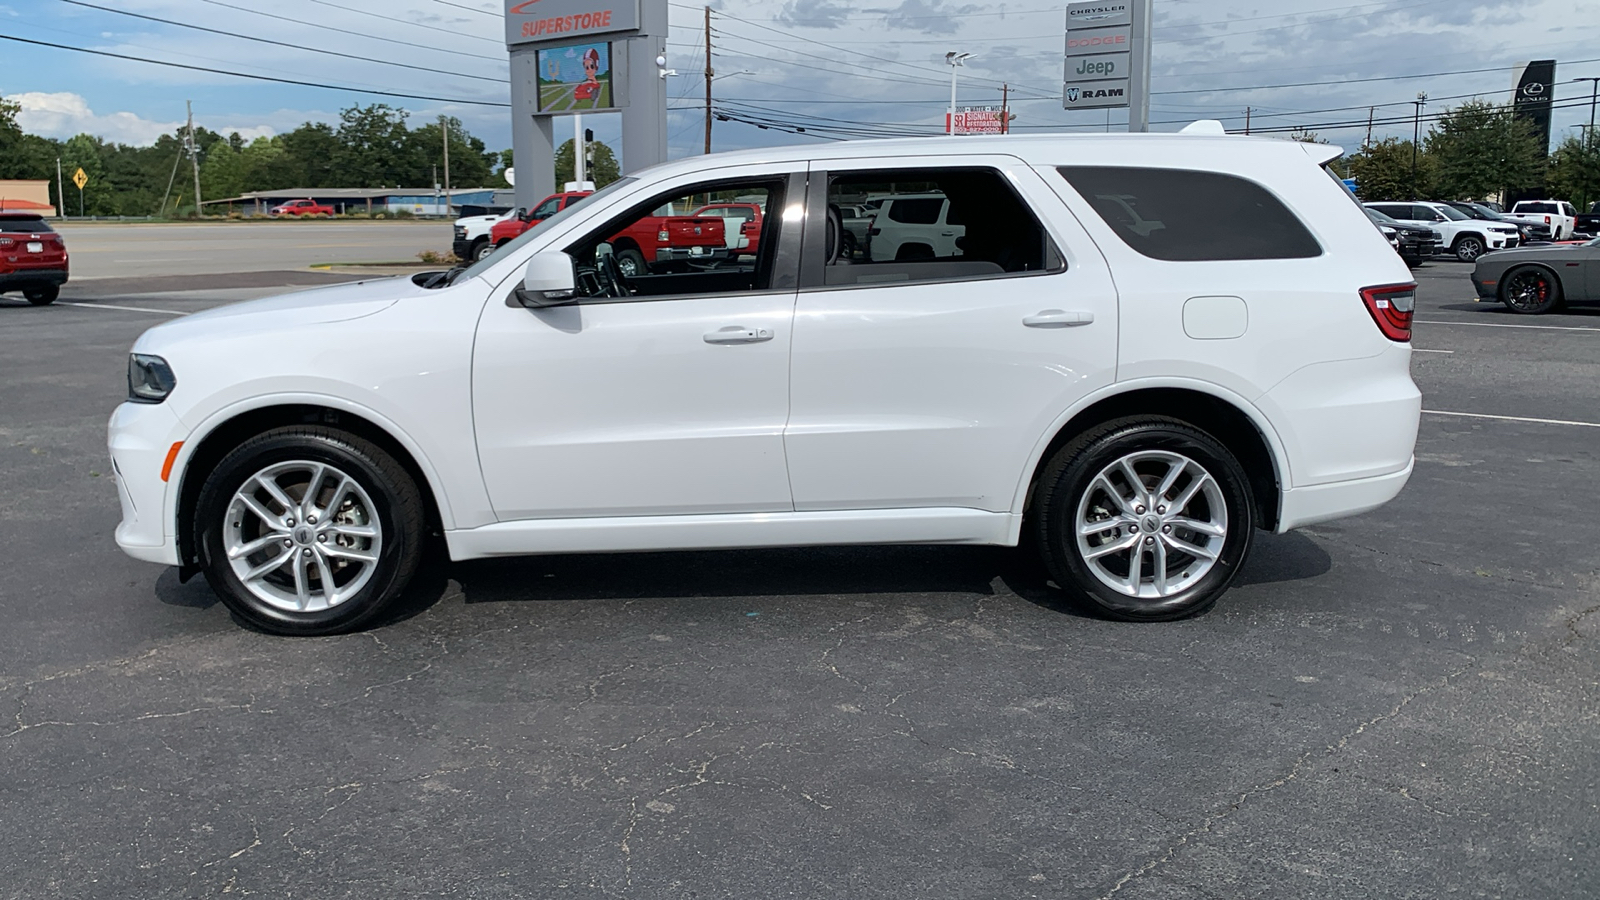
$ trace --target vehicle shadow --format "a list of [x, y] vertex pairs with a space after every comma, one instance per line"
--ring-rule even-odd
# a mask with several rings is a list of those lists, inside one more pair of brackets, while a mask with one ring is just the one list
[[[456, 595], [453, 581], [465, 603], [567, 603], [593, 601], [815, 596], [827, 597], [910, 594], [998, 596], [1008, 592], [1049, 611], [1080, 618], [1102, 618], [1095, 610], [1057, 588], [1029, 552], [1015, 548], [943, 546], [854, 546], [813, 548], [539, 556], [450, 563], [440, 552], [425, 562], [405, 596], [375, 627], [411, 618]], [[1310, 538], [1300, 533], [1281, 535], [1258, 533], [1251, 554], [1234, 585], [1267, 585], [1319, 577], [1332, 569], [1331, 556]]]

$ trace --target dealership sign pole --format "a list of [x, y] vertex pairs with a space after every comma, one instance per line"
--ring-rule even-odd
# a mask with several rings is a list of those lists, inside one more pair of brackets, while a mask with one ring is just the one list
[[[505, 0], [506, 44], [510, 55], [514, 166], [521, 174], [514, 185], [517, 206], [528, 209], [556, 189], [554, 117], [604, 111], [621, 113], [623, 168], [630, 173], [667, 160], [666, 71], [657, 61], [665, 58], [667, 30], [667, 0]], [[583, 152], [581, 125], [575, 123], [574, 158]]]
[[1104, 2], [1080, 2], [1067, 5], [1063, 97], [1063, 109], [1094, 109], [1129, 108], [1129, 132], [1148, 131], [1151, 0], [1108, 0]]

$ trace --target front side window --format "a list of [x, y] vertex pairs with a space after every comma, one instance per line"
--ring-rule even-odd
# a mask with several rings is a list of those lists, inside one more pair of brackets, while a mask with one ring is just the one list
[[1221, 173], [1189, 170], [1123, 167], [1061, 166], [1058, 170], [1127, 246], [1146, 257], [1167, 261], [1207, 261], [1309, 258], [1322, 254], [1320, 245], [1296, 215], [1266, 188], [1248, 179]]
[[905, 282], [957, 280], [1060, 269], [1060, 256], [1032, 210], [997, 170], [977, 167], [903, 170], [872, 170], [832, 174], [828, 182], [821, 282], [828, 286], [881, 285]]
[[[566, 248], [577, 268], [579, 297], [617, 300], [766, 290], [770, 285], [778, 242], [777, 230], [782, 217], [768, 212], [782, 208], [785, 181], [779, 178], [701, 184], [650, 199]], [[763, 227], [746, 229], [737, 212], [729, 212], [734, 201], [751, 208], [751, 219], [760, 210]]]
[[529, 214], [528, 219], [532, 221], [542, 220], [551, 217], [560, 209], [560, 197], [553, 197], [548, 199], [539, 205]]

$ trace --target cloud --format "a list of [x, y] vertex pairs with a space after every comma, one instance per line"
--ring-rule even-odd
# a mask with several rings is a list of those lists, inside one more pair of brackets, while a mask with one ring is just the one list
[[[63, 139], [81, 133], [88, 133], [112, 142], [141, 146], [154, 143], [160, 136], [171, 133], [183, 126], [182, 122], [163, 122], [144, 118], [132, 112], [120, 111], [105, 115], [96, 114], [81, 95], [68, 92], [49, 93], [30, 92], [8, 95], [9, 99], [22, 105], [16, 120], [25, 132]], [[270, 125], [214, 126], [202, 121], [203, 126], [223, 134], [237, 132], [247, 140], [276, 133]]]

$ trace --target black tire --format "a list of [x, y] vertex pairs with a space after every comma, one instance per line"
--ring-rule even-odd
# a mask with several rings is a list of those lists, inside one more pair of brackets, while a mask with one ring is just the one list
[[24, 296], [30, 304], [37, 306], [44, 306], [52, 303], [59, 297], [60, 289], [58, 285], [47, 285], [24, 289]]
[[1499, 300], [1514, 313], [1526, 315], [1536, 315], [1549, 312], [1561, 304], [1563, 295], [1560, 281], [1550, 270], [1537, 266], [1522, 266], [1509, 270], [1499, 281]]
[[841, 234], [840, 258], [850, 260], [854, 260], [857, 256], [858, 246], [854, 235], [847, 231]]
[[[208, 476], [197, 501], [195, 523], [202, 571], [215, 592], [236, 616], [260, 630], [280, 635], [311, 636], [347, 632], [371, 620], [400, 595], [414, 574], [423, 555], [425, 515], [419, 487], [401, 464], [376, 444], [334, 428], [307, 425], [275, 428], [248, 440], [228, 454]], [[370, 518], [379, 525], [382, 538], [370, 576], [356, 593], [323, 610], [310, 612], [288, 610], [270, 603], [247, 588], [227, 558], [223, 529], [237, 526], [229, 512], [235, 493], [250, 479], [271, 465], [299, 461], [330, 465], [348, 475], [371, 500]], [[291, 499], [298, 500], [292, 483], [280, 486]], [[297, 550], [291, 546], [285, 559], [293, 559]]]
[[[1234, 456], [1218, 440], [1184, 422], [1166, 417], [1142, 416], [1113, 420], [1089, 431], [1061, 447], [1047, 463], [1035, 487], [1031, 526], [1043, 563], [1052, 578], [1064, 592], [1082, 600], [1107, 617], [1127, 621], [1169, 621], [1195, 615], [1208, 609], [1228, 588], [1249, 553], [1254, 528], [1253, 505], [1248, 478]], [[1080, 505], [1097, 512], [1090, 525], [1099, 520], [1100, 506], [1090, 501], [1104, 496], [1095, 485], [1104, 470], [1135, 453], [1167, 453], [1184, 457], [1210, 475], [1216, 491], [1202, 490], [1172, 515], [1200, 510], [1215, 521], [1214, 501], [1226, 509], [1221, 536], [1199, 538], [1182, 524], [1144, 526], [1144, 520], [1165, 520], [1142, 506], [1130, 506], [1140, 523], [1113, 537], [1110, 528], [1084, 536], [1083, 542], [1102, 541], [1103, 545], [1132, 540], [1143, 574], [1148, 556], [1153, 570], [1158, 548], [1166, 577], [1195, 577], [1194, 582], [1163, 597], [1138, 598], [1112, 588], [1095, 572], [1116, 565], [1118, 553], [1105, 555], [1106, 563], [1091, 563], [1080, 548], [1078, 518]], [[1135, 472], [1150, 491], [1167, 461], [1135, 461]], [[1181, 499], [1196, 470], [1185, 467], [1164, 497]], [[1207, 566], [1202, 556], [1166, 549], [1181, 544], [1212, 550], [1216, 558]], [[1130, 553], [1122, 575], [1131, 582], [1133, 561]]]
[[629, 278], [650, 274], [645, 257], [640, 251], [631, 248], [622, 250], [614, 254], [618, 269], [624, 277]]
[[470, 252], [470, 259], [475, 262], [484, 260], [498, 248], [486, 238], [484, 238], [475, 243]]
[[1469, 234], [1461, 236], [1456, 242], [1453, 252], [1458, 260], [1464, 262], [1474, 262], [1486, 251], [1486, 245], [1481, 237]]

